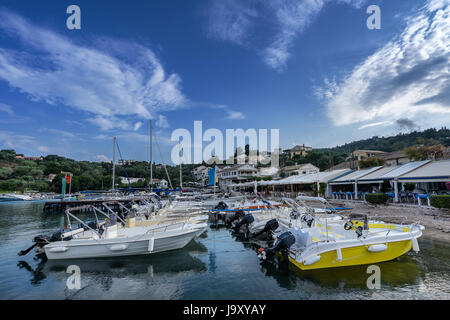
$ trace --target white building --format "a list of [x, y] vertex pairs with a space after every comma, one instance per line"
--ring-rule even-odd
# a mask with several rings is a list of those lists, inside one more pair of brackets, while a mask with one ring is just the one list
[[258, 174], [258, 170], [254, 167], [248, 164], [241, 165], [236, 165], [228, 167], [223, 168], [217, 172], [217, 176], [219, 179], [219, 185], [222, 189], [228, 187], [233, 184], [238, 183], [252, 181], [254, 176], [255, 178]]
[[209, 177], [208, 172], [210, 169], [211, 168], [202, 165], [192, 170], [191, 173], [199, 183], [203, 185], [207, 185], [208, 183], [208, 179]]
[[142, 178], [136, 178], [128, 177], [130, 178], [124, 177], [120, 177], [120, 180], [121, 184], [128, 184], [128, 183], [132, 184], [140, 181], [144, 181], [146, 179]]
[[155, 187], [155, 184], [157, 188], [163, 189], [167, 189], [168, 187], [168, 181], [167, 181], [164, 179], [152, 179], [153, 184]]
[[306, 163], [308, 164], [302, 164], [293, 166], [289, 166], [282, 168], [282, 172], [284, 172], [286, 177], [287, 177], [294, 174], [295, 175], [304, 175], [309, 174], [316, 173], [320, 172], [320, 169], [310, 163]]

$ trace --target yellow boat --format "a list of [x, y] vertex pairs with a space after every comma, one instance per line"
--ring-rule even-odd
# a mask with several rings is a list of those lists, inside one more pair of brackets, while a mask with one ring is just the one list
[[422, 234], [424, 227], [417, 224], [407, 225], [389, 224], [382, 222], [366, 222], [362, 227], [361, 222], [354, 220], [340, 223], [333, 223], [325, 225], [319, 224], [311, 228], [293, 229], [288, 230], [295, 236], [295, 242], [288, 250], [289, 261], [295, 266], [303, 270], [330, 268], [378, 263], [392, 260], [406, 253], [412, 249], [418, 253], [419, 247], [417, 240]]

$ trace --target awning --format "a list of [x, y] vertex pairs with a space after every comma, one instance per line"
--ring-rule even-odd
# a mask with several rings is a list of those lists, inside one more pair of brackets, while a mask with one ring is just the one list
[[403, 175], [397, 180], [400, 182], [409, 182], [413, 183], [428, 182], [446, 182], [450, 181], [450, 160], [444, 160], [440, 161], [429, 162], [425, 165], [418, 168]]
[[354, 171], [346, 175], [336, 179], [330, 182], [330, 186], [331, 185], [354, 184], [355, 182], [356, 181], [378, 170], [382, 169], [382, 167], [381, 166], [377, 166], [369, 169], [365, 169]]
[[393, 170], [380, 177], [380, 179], [385, 180], [391, 180], [399, 178], [399, 177], [404, 175], [425, 165], [431, 162], [430, 160], [426, 160], [422, 161], [410, 162], [400, 166]]
[[378, 183], [382, 183], [385, 181], [379, 177], [381, 177], [398, 168], [400, 166], [392, 166], [390, 167], [384, 167], [376, 171], [369, 174], [358, 180], [358, 184], [365, 184]]

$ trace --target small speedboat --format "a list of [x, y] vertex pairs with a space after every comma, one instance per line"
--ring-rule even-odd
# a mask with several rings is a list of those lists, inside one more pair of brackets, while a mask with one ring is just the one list
[[287, 260], [301, 270], [319, 269], [370, 264], [392, 260], [412, 250], [419, 252], [418, 238], [422, 236], [423, 226], [416, 223], [408, 225], [386, 223], [382, 221], [369, 221], [368, 216], [363, 214], [351, 214], [340, 219], [330, 219], [326, 216], [320, 218], [315, 216], [310, 212], [300, 217], [298, 224], [289, 224], [289, 228], [278, 234], [272, 247], [266, 249], [260, 248], [259, 257], [263, 260], [272, 258], [279, 253]]
[[31, 201], [35, 199], [31, 197], [26, 195], [14, 194], [0, 194], [0, 202], [20, 201]]
[[[66, 209], [68, 224], [65, 228], [54, 233], [51, 237], [45, 236], [38, 236], [34, 238], [35, 244], [26, 250], [20, 251], [19, 255], [27, 254], [33, 247], [37, 247], [39, 253], [45, 253], [48, 259], [75, 259], [122, 256], [144, 255], [183, 248], [193, 239], [205, 231], [207, 227], [206, 223], [188, 223], [184, 222], [166, 223], [147, 226], [130, 226], [129, 222], [114, 214], [108, 215], [93, 206]], [[96, 220], [89, 223], [82, 221], [71, 212], [81, 209], [91, 209], [98, 213], [102, 214], [107, 218], [102, 221]], [[71, 219], [75, 220], [79, 223], [73, 226]]]

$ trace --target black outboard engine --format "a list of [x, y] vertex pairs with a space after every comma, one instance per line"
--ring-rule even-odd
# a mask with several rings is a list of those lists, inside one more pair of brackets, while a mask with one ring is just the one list
[[258, 237], [265, 233], [266, 233], [268, 240], [273, 240], [273, 233], [274, 233], [277, 228], [278, 230], [279, 225], [278, 221], [276, 219], [272, 219], [268, 221], [262, 230], [254, 234], [253, 233], [253, 237]]
[[259, 255], [258, 255], [260, 259], [264, 260], [273, 258], [277, 252], [280, 252], [285, 260], [286, 261], [288, 261], [288, 257], [287, 254], [288, 250], [296, 241], [296, 239], [294, 235], [289, 231], [288, 231], [278, 236], [276, 241], [273, 246], [273, 247], [266, 249], [260, 248], [259, 251]]
[[215, 209], [220, 210], [224, 210], [228, 208], [228, 206], [225, 202], [221, 201], [215, 206], [214, 210]]
[[247, 228], [247, 234], [248, 232], [248, 225], [254, 222], [254, 218], [252, 214], [246, 214], [240, 221], [235, 224], [233, 228], [235, 232], [238, 232], [242, 226], [246, 226]]
[[245, 214], [243, 210], [237, 210], [234, 215], [230, 218], [226, 218], [225, 222], [227, 226], [231, 226], [231, 224], [235, 221], [240, 219], [245, 216]]
[[71, 236], [63, 238], [62, 239], [62, 234], [64, 234], [66, 229], [60, 229], [52, 234], [52, 236], [40, 235], [36, 236], [33, 240], [34, 244], [28, 248], [19, 252], [18, 255], [21, 256], [25, 255], [31, 251], [34, 247], [38, 247], [38, 251], [44, 247], [46, 245], [52, 242], [61, 241], [67, 241], [72, 239], [72, 237]]

